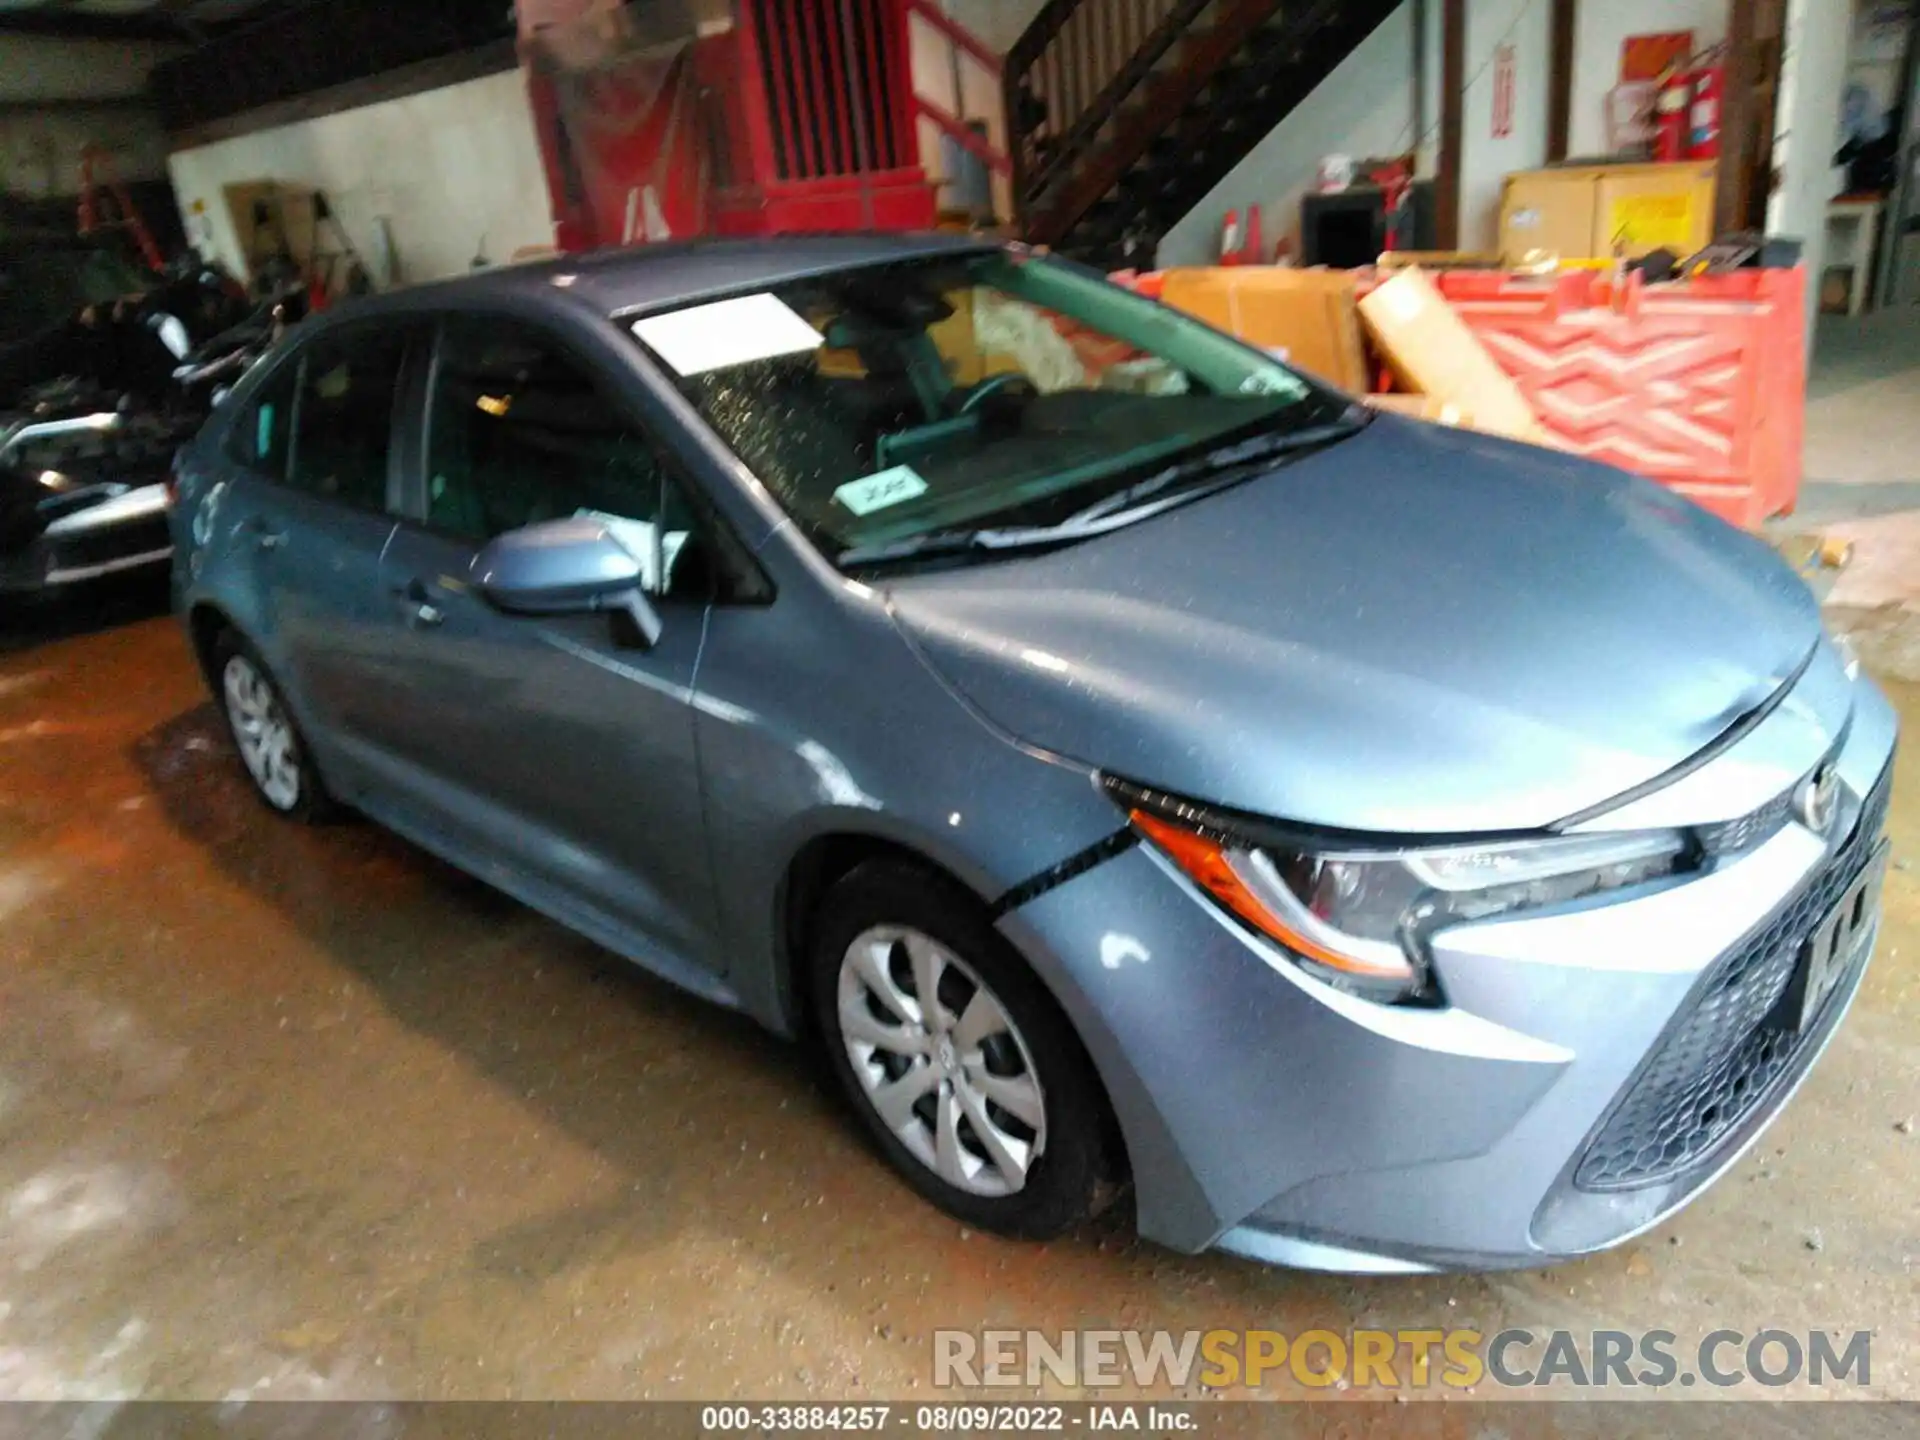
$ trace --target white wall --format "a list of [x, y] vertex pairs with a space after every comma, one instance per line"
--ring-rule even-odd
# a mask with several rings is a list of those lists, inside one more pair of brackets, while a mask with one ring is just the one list
[[[178, 152], [167, 163], [189, 233], [238, 274], [246, 264], [222, 194], [226, 184], [267, 179], [322, 190], [379, 283], [380, 217], [384, 217], [397, 251], [400, 277], [411, 282], [464, 273], [482, 245], [493, 262], [505, 262], [516, 248], [553, 243], [548, 197], [523, 79], [517, 70]], [[204, 216], [193, 214], [195, 201], [204, 202]]]
[[[1468, 86], [1463, 103], [1459, 243], [1461, 249], [1489, 251], [1497, 248], [1499, 211], [1505, 175], [1515, 171], [1537, 168], [1546, 163], [1550, 91], [1550, 7], [1542, 0], [1469, 0], [1465, 44]], [[1495, 51], [1502, 43], [1514, 47], [1514, 91], [1510, 133], [1501, 139], [1493, 136], [1496, 78]]]
[[1725, 41], [1729, 0], [1585, 0], [1577, 6], [1569, 143], [1570, 157], [1595, 157], [1608, 154], [1605, 96], [1618, 82], [1621, 42], [1630, 35], [1691, 30], [1697, 50]]
[[1417, 138], [1411, 100], [1412, 6], [1403, 3], [1217, 185], [1162, 238], [1157, 258], [1162, 266], [1210, 264], [1217, 258], [1222, 217], [1229, 208], [1244, 212], [1251, 202], [1261, 205], [1265, 243], [1270, 246], [1284, 236], [1297, 240], [1300, 196], [1314, 185], [1321, 156], [1338, 152], [1358, 159], [1402, 152]]

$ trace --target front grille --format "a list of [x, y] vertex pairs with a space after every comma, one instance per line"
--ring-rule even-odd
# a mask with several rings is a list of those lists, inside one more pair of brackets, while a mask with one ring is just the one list
[[1791, 981], [1803, 944], [1814, 927], [1860, 874], [1870, 858], [1886, 815], [1891, 779], [1890, 765], [1872, 790], [1849, 837], [1825, 868], [1753, 935], [1722, 958], [1697, 989], [1690, 1010], [1663, 1039], [1586, 1150], [1575, 1172], [1574, 1184], [1586, 1190], [1623, 1190], [1670, 1179], [1708, 1157], [1720, 1141], [1752, 1114], [1791, 1067], [1806, 1036], [1767, 1020]]
[[1699, 828], [1696, 834], [1705, 855], [1712, 857], [1736, 854], [1750, 848], [1783, 827], [1789, 820], [1794, 791], [1789, 789], [1749, 814], [1734, 820]]

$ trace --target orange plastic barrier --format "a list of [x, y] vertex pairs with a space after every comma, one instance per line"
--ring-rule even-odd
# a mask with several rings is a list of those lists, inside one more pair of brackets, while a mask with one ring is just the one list
[[[1794, 509], [1801, 478], [1806, 361], [1804, 339], [1805, 273], [1796, 269], [1749, 269], [1652, 286], [1632, 274], [1617, 294], [1610, 273], [1583, 269], [1541, 278], [1472, 270], [1430, 272], [1431, 278], [1501, 367], [1515, 380], [1551, 437], [1562, 448], [1651, 477], [1743, 528]], [[1113, 279], [1158, 299], [1161, 273], [1117, 272]], [[1384, 277], [1366, 270], [1355, 275], [1362, 296]]]
[[1745, 269], [1671, 284], [1646, 285], [1634, 274], [1617, 294], [1608, 275], [1583, 270], [1540, 279], [1495, 272], [1447, 271], [1434, 277], [1442, 292], [1532, 404], [1542, 424], [1565, 449], [1654, 478], [1735, 524], [1748, 527], [1794, 508], [1800, 481], [1805, 379], [1803, 269]]
[[1165, 272], [1157, 270], [1144, 272], [1130, 269], [1110, 272], [1109, 279], [1149, 298], [1160, 299], [1163, 291]]

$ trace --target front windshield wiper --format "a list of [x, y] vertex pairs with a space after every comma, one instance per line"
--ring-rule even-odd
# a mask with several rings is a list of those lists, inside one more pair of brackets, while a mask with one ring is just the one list
[[972, 552], [1020, 548], [1049, 543], [1063, 543], [1075, 537], [1056, 535], [1050, 527], [1012, 527], [996, 529], [976, 528], [937, 529], [893, 541], [853, 547], [839, 553], [835, 558], [840, 567], [871, 565], [911, 559], [961, 555]]
[[[1129, 512], [1158, 496], [1164, 496], [1186, 482], [1202, 482], [1201, 489], [1211, 490], [1204, 482], [1226, 483], [1245, 467], [1283, 455], [1295, 455], [1353, 435], [1372, 415], [1356, 405], [1332, 421], [1287, 432], [1259, 434], [1172, 464], [1091, 504], [1049, 528], [1070, 531], [1121, 515], [1136, 519]], [[1183, 492], [1168, 498], [1194, 498]]]
[[1288, 432], [1266, 432], [1216, 448], [1161, 469], [1050, 525], [991, 528], [956, 527], [932, 530], [898, 540], [848, 548], [835, 558], [841, 567], [1061, 545], [1092, 537], [1234, 484], [1248, 476], [1257, 465], [1281, 456], [1296, 456], [1354, 434], [1372, 418], [1371, 412], [1354, 404], [1334, 420]]

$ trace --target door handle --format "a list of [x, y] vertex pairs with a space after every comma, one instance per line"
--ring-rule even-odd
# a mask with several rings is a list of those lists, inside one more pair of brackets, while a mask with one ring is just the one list
[[285, 545], [287, 538], [286, 531], [273, 528], [263, 519], [255, 517], [245, 522], [243, 529], [250, 534], [257, 548], [264, 551], [275, 550]]
[[403, 587], [396, 588], [394, 594], [401, 600], [410, 627], [434, 627], [443, 623], [445, 616], [443, 610], [433, 602], [425, 584], [417, 578], [410, 581]]

